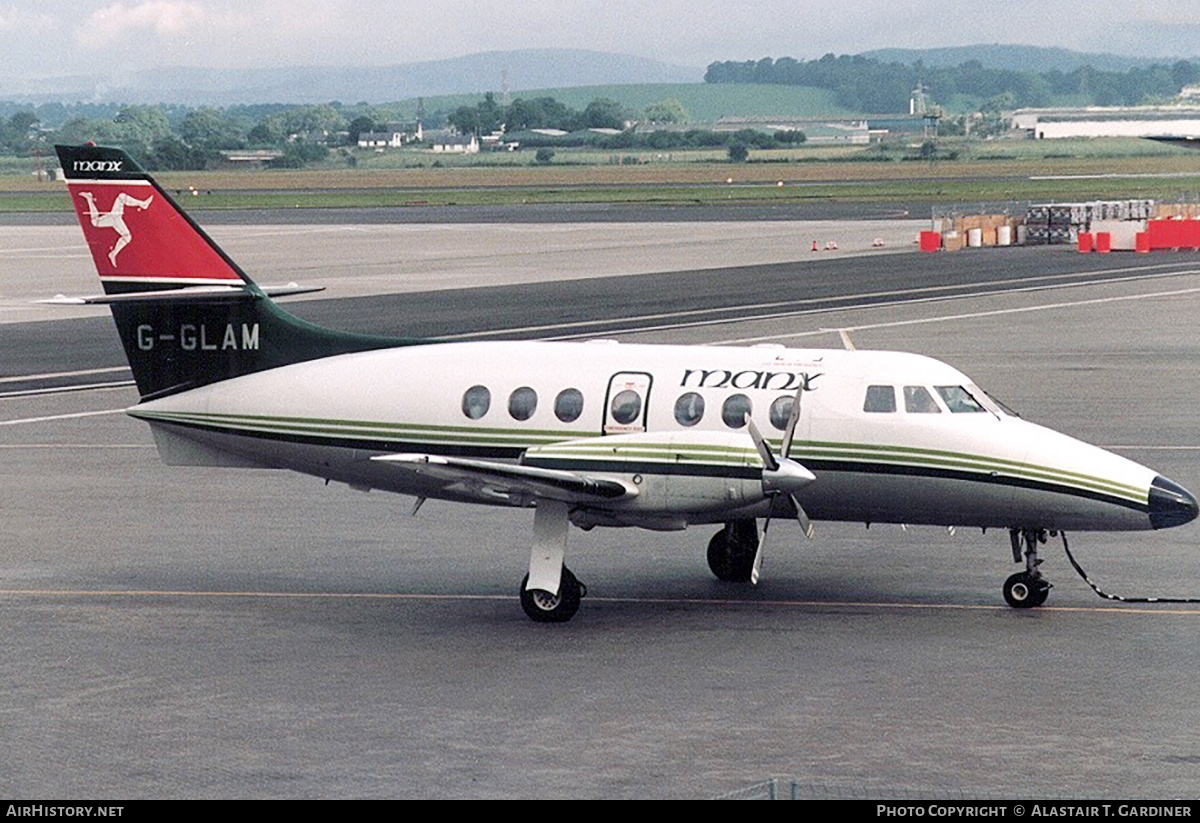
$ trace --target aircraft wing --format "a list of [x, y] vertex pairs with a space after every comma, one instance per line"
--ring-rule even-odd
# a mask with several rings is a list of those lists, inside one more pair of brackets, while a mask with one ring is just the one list
[[465, 494], [491, 500], [549, 499], [569, 503], [586, 503], [609, 502], [635, 496], [638, 492], [637, 487], [612, 478], [594, 477], [576, 472], [489, 461], [424, 454], [388, 454], [371, 458], [400, 470], [437, 479]]

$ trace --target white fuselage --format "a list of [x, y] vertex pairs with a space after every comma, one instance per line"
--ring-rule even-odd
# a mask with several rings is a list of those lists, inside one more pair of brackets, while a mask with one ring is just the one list
[[[524, 505], [521, 498], [491, 499], [475, 489], [403, 473], [370, 457], [402, 452], [533, 463], [637, 483], [644, 493], [606, 505], [585, 506], [571, 516], [580, 525], [640, 525], [659, 529], [763, 515], [772, 503], [761, 491], [761, 466], [742, 419], [746, 410], [777, 449], [789, 401], [803, 385], [802, 409], [790, 455], [817, 477], [796, 496], [813, 519], [993, 527], [1104, 530], [1150, 529], [1146, 503], [1156, 472], [1111, 453], [1001, 412], [960, 371], [924, 356], [889, 352], [593, 343], [498, 342], [430, 344], [335, 356], [250, 374], [140, 404], [129, 413], [152, 424], [164, 459], [171, 463], [282, 467], [362, 487], [457, 500]], [[735, 455], [680, 471], [671, 449], [699, 442]], [[609, 442], [654, 446], [639, 451], [602, 448]]]

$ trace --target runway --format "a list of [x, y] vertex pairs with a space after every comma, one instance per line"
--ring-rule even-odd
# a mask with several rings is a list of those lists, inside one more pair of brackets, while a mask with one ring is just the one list
[[[707, 529], [665, 534], [626, 530], [572, 531], [568, 562], [590, 589], [577, 618], [563, 627], [529, 624], [514, 596], [527, 562], [532, 513], [429, 503], [410, 518], [411, 500], [277, 472], [170, 468], [160, 464], [146, 428], [119, 412], [137, 400], [122, 371], [61, 374], [122, 366], [110, 320], [98, 318], [0, 324], [0, 479], [7, 527], [0, 534], [0, 735], [0, 793], [10, 797], [714, 797], [778, 774], [853, 791], [906, 790], [1014, 797], [1194, 797], [1200, 607], [1119, 605], [1098, 599], [1052, 545], [1043, 568], [1055, 585], [1045, 608], [1023, 613], [1003, 606], [999, 585], [1012, 570], [1006, 533], [817, 523], [817, 541], [805, 542], [793, 524], [777, 524], [759, 588], [719, 584], [704, 565]], [[949, 361], [1028, 418], [1114, 450], [1200, 490], [1200, 341], [1191, 333], [1200, 303], [1200, 259], [1193, 255], [1084, 257], [1059, 249], [995, 250], [927, 257], [903, 249], [817, 258], [783, 232], [773, 258], [743, 263], [720, 256], [740, 229], [696, 230], [703, 222], [642, 235], [664, 262], [647, 268], [645, 243], [622, 252], [609, 226], [580, 223], [547, 254], [517, 254], [504, 232], [472, 234], [471, 266], [500, 278], [471, 288], [414, 291], [383, 276], [372, 290], [344, 267], [348, 292], [288, 305], [306, 318], [359, 330], [444, 336], [607, 337], [630, 341], [840, 346], [835, 329], [848, 329], [858, 347], [914, 350]], [[1200, 595], [1200, 530], [1194, 525], [1147, 535], [1070, 535], [1073, 552], [1104, 587], [1123, 594]], [[280, 269], [313, 262], [310, 248], [246, 226]], [[51, 251], [5, 257], [6, 270], [28, 290], [45, 269]], [[342, 232], [321, 254], [399, 259], [386, 243], [352, 253], [359, 232]], [[585, 275], [604, 259], [611, 276], [558, 277], [565, 263]], [[665, 261], [676, 241], [690, 265], [671, 269]]]

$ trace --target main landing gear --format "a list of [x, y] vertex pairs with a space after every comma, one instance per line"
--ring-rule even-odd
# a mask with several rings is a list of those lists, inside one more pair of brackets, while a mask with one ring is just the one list
[[1038, 568], [1043, 561], [1038, 556], [1038, 545], [1046, 543], [1050, 533], [1043, 529], [1015, 529], [1010, 529], [1010, 539], [1015, 563], [1019, 563], [1024, 558], [1027, 570], [1011, 575], [1005, 582], [1003, 588], [1004, 598], [1009, 605], [1015, 608], [1030, 608], [1040, 606], [1046, 601], [1051, 584], [1042, 576]]
[[535, 509], [534, 524], [534, 538], [531, 550], [529, 572], [522, 581], [519, 593], [522, 609], [532, 621], [546, 623], [559, 623], [569, 621], [579, 609], [581, 598], [586, 595], [586, 589], [563, 563], [569, 528], [569, 504], [552, 500], [539, 500]]
[[750, 582], [759, 539], [757, 523], [752, 519], [734, 521], [727, 523], [723, 529], [715, 534], [708, 544], [707, 559], [710, 569], [717, 578], [723, 581], [742, 582]]
[[586, 587], [580, 583], [570, 570], [563, 565], [558, 593], [554, 594], [543, 590], [530, 590], [526, 588], [529, 578], [527, 574], [520, 585], [520, 599], [522, 607], [528, 617], [535, 622], [565, 622], [571, 619], [577, 611], [582, 597], [586, 595]]

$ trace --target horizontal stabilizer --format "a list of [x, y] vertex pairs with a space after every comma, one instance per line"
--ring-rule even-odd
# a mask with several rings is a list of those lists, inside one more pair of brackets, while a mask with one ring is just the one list
[[[261, 296], [243, 286], [200, 286], [151, 291], [69, 297], [57, 294], [54, 298], [38, 301], [38, 303], [56, 305], [106, 305], [122, 303], [138, 303], [168, 301], [191, 301], [234, 300]], [[259, 292], [270, 297], [286, 296], [324, 291], [324, 286], [303, 287], [293, 283], [284, 286], [258, 287]]]

